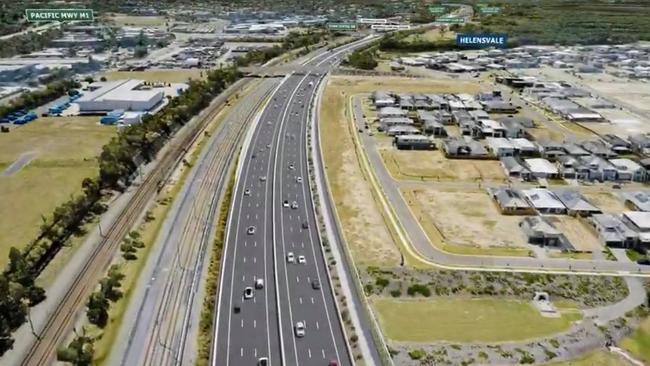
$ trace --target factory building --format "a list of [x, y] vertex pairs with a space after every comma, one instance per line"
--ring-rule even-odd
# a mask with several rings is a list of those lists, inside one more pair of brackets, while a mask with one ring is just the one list
[[91, 91], [86, 93], [80, 98], [76, 102], [79, 106], [80, 113], [97, 113], [110, 111], [118, 109], [129, 111], [150, 111], [164, 100], [164, 92], [160, 89], [152, 89], [142, 85], [143, 80], [128, 79], [108, 82], [100, 82], [91, 84]]

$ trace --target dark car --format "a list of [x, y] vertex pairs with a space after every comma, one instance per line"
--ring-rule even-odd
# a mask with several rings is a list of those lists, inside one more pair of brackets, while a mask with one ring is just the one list
[[305, 229], [307, 229], [309, 226], [307, 221], [304, 221], [302, 224], [302, 228]]
[[315, 279], [316, 280], [313, 280], [311, 284], [313, 289], [316, 290], [320, 289], [321, 287], [319, 280]]
[[241, 311], [240, 306], [239, 304], [235, 304], [233, 308], [234, 313], [238, 314]]

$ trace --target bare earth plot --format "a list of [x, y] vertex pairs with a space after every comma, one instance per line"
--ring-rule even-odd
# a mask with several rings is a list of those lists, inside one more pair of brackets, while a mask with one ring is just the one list
[[610, 193], [606, 192], [586, 192], [582, 195], [593, 204], [604, 212], [609, 213], [621, 213], [629, 210], [625, 205], [621, 199]]
[[425, 151], [399, 150], [392, 148], [390, 149], [381, 149], [380, 153], [384, 162], [391, 174], [396, 179], [411, 179], [469, 181], [485, 180], [496, 181], [507, 181], [505, 175], [498, 161], [494, 160], [469, 160], [447, 159], [442, 151], [438, 150], [430, 151]]
[[161, 16], [134, 16], [123, 14], [110, 14], [109, 19], [113, 21], [116, 25], [121, 26], [142, 26], [157, 27], [161, 27], [165, 25], [165, 18]]
[[206, 76], [206, 70], [192, 69], [175, 70], [169, 69], [154, 69], [156, 70], [136, 71], [109, 71], [104, 75], [108, 81], [123, 79], [138, 79], [146, 81], [155, 82], [186, 83], [190, 78], [195, 80], [204, 79]]
[[603, 250], [603, 248], [599, 240], [593, 230], [588, 227], [587, 224], [580, 219], [569, 216], [563, 215], [561, 216], [548, 216], [547, 219], [559, 230], [565, 235], [572, 245], [577, 251], [592, 252], [599, 252]]
[[322, 145], [326, 172], [339, 217], [348, 245], [356, 263], [364, 265], [378, 265], [393, 266], [398, 264], [400, 260], [399, 252], [387, 228], [379, 206], [374, 199], [369, 184], [363, 174], [359, 165], [346, 113], [348, 95], [344, 95], [341, 88], [331, 86], [337, 85], [335, 81], [330, 81], [323, 95], [320, 122]]
[[432, 189], [401, 190], [404, 197], [426, 232], [433, 244], [449, 252], [460, 254], [493, 255], [502, 256], [526, 256], [530, 255], [524, 236], [518, 225], [522, 218], [521, 216], [506, 216], [500, 214], [489, 196], [483, 191], [457, 191]]
[[371, 303], [377, 315], [384, 334], [392, 341], [419, 342], [446, 341], [453, 342], [503, 342], [529, 339], [554, 334], [567, 330], [573, 322], [581, 317], [575, 313], [567, 313], [558, 318], [550, 318], [542, 317], [537, 309], [528, 302], [493, 298], [457, 298], [440, 297], [431, 299], [406, 300], [382, 298], [372, 298]]
[[394, 77], [371, 78], [356, 76], [337, 76], [332, 78], [329, 85], [343, 91], [344, 89], [348, 96], [363, 93], [370, 93], [378, 90], [400, 92], [456, 93], [477, 93], [482, 90], [481, 86], [475, 82], [471, 81], [450, 80], [422, 79], [413, 79]]
[[12, 245], [22, 249], [36, 235], [42, 222], [41, 215], [48, 216], [54, 208], [81, 190], [81, 183], [84, 178], [94, 176], [98, 169], [96, 158], [104, 144], [115, 134], [115, 127], [99, 126], [97, 117], [49, 117], [39, 119], [27, 125], [19, 127], [6, 134], [0, 134], [0, 166], [7, 166], [27, 152], [34, 152], [38, 154], [34, 160], [11, 176], [0, 176], [0, 234], [0, 268], [6, 264], [8, 251]]

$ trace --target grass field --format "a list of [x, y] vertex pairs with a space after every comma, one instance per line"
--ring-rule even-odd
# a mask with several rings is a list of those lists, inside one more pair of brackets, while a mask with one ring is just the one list
[[185, 83], [189, 81], [190, 78], [195, 79], [202, 79], [206, 77], [206, 73], [205, 70], [193, 69], [171, 70], [173, 69], [154, 69], [156, 70], [136, 71], [110, 71], [105, 74], [104, 75], [108, 81], [129, 78], [153, 82]]
[[[380, 207], [375, 201], [370, 186], [361, 170], [355, 150], [355, 146], [348, 125], [346, 110], [347, 95], [338, 88], [338, 82], [331, 81], [324, 93], [320, 117], [321, 135], [325, 166], [336, 208], [348, 245], [356, 263], [364, 265], [380, 265], [393, 266], [399, 263], [400, 257], [396, 246], [382, 216]], [[374, 235], [367, 235], [370, 231]]]
[[97, 170], [96, 157], [105, 143], [115, 134], [115, 128], [97, 125], [97, 117], [52, 117], [38, 119], [30, 124], [16, 128], [7, 134], [0, 134], [0, 166], [7, 166], [25, 152], [35, 152], [37, 157], [13, 176], [0, 177], [0, 251], [0, 269], [6, 264], [8, 251], [11, 246], [21, 248], [27, 245], [37, 234], [42, 221], [41, 216], [48, 216], [54, 208], [81, 190], [81, 183], [84, 178], [95, 175]]
[[537, 309], [527, 302], [487, 298], [470, 299], [450, 298], [438, 298], [430, 300], [402, 300], [381, 298], [383, 299], [371, 299], [372, 305], [378, 316], [381, 327], [388, 338], [395, 341], [427, 342], [438, 341], [461, 342], [501, 342], [523, 340], [554, 334], [568, 329], [572, 321], [578, 320], [580, 316], [575, 313], [564, 314], [558, 318], [543, 318]]
[[439, 40], [450, 39], [454, 39], [456, 35], [455, 32], [448, 31], [441, 33], [440, 29], [436, 28], [434, 29], [430, 29], [420, 34], [413, 34], [408, 36], [403, 40], [408, 41], [425, 41], [434, 42]]
[[578, 358], [574, 360], [554, 363], [546, 364], [544, 365], [551, 366], [626, 366], [630, 364], [617, 355], [604, 350], [599, 350], [585, 356]]
[[650, 318], [647, 318], [642, 322], [640, 327], [628, 337], [621, 342], [622, 347], [630, 352], [638, 359], [646, 364], [650, 364]]

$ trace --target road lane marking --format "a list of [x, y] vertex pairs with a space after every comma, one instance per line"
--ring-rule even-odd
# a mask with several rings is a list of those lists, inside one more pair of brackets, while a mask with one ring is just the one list
[[253, 257], [253, 263], [256, 263], [256, 257]]
[[243, 357], [243, 348], [244, 347], [240, 348], [240, 357]]
[[324, 349], [321, 349], [322, 353], [322, 358], [325, 359], [325, 353]]
[[308, 354], [309, 358], [312, 358], [312, 355], [311, 350], [312, 349], [308, 348]]
[[245, 282], [245, 275], [242, 275], [242, 282]]
[[299, 283], [300, 281], [299, 280], [299, 276], [296, 276], [296, 282]]
[[315, 298], [311, 297], [311, 303], [314, 304], [314, 299]]
[[253, 327], [256, 328], [256, 320], [253, 320]]
[[316, 325], [317, 331], [319, 328], [319, 323], [320, 322], [316, 321]]
[[303, 297], [299, 297], [299, 301], [301, 305], [303, 303], [302, 298]]
[[246, 257], [243, 257], [243, 263], [246, 263]]
[[241, 319], [241, 328], [245, 327], [244, 326], [244, 319]]

